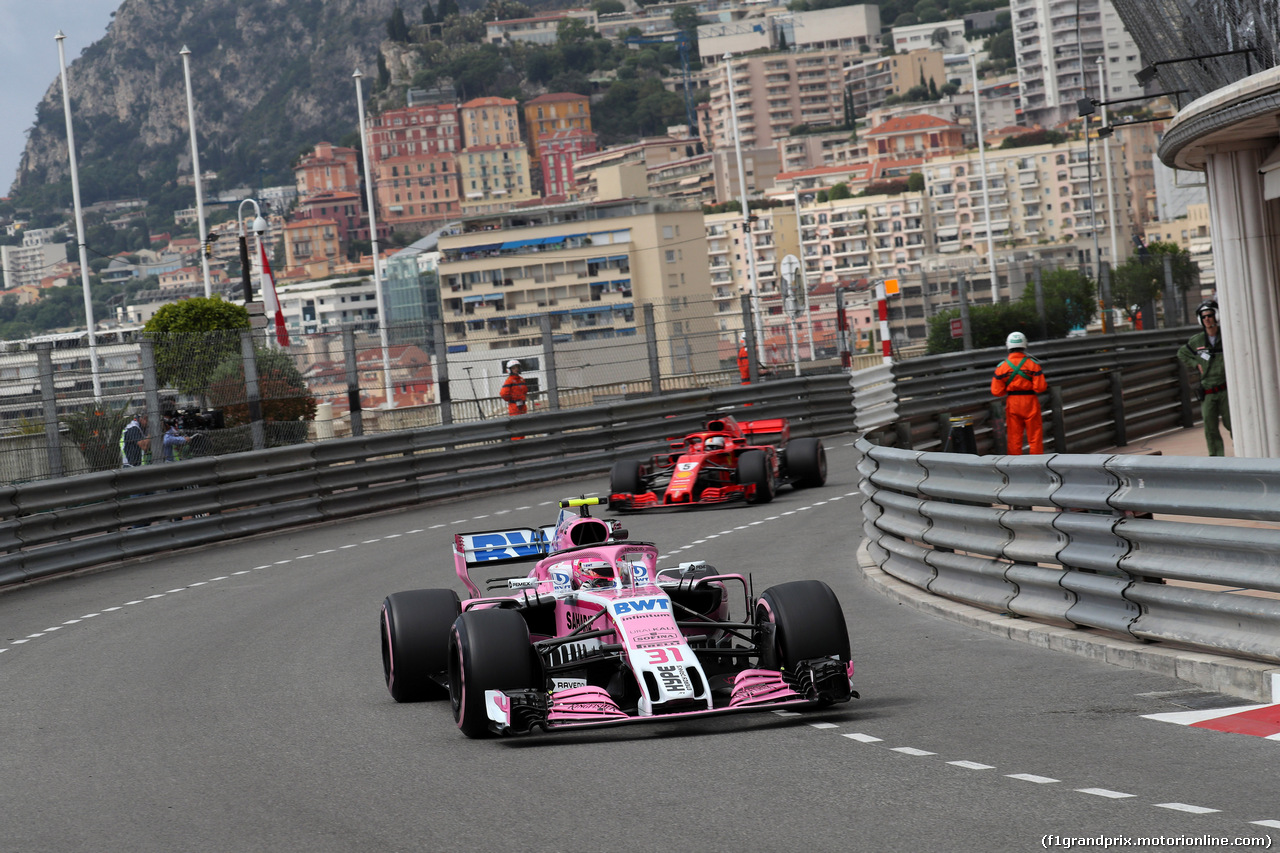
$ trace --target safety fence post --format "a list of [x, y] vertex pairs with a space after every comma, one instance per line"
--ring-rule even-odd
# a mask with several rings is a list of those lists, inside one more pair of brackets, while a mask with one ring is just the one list
[[357, 358], [354, 327], [349, 325], [343, 328], [343, 344], [347, 391], [348, 403], [352, 436], [362, 436], [364, 432], [363, 427], [362, 408], [358, 377]]
[[63, 468], [52, 359], [52, 343], [47, 341], [37, 343], [36, 347], [39, 371], [47, 457], [50, 477], [61, 477], [65, 474]]
[[244, 329], [241, 333], [241, 347], [244, 371], [246, 394], [246, 401], [249, 414], [253, 450], [263, 450], [266, 446], [262, 407], [260, 395], [252, 330]]

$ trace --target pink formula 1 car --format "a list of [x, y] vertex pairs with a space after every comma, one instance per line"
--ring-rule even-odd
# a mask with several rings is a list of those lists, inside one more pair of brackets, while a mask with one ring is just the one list
[[826, 451], [818, 438], [790, 439], [790, 428], [787, 419], [766, 419], [739, 423], [731, 415], [708, 419], [704, 429], [670, 441], [671, 452], [656, 454], [646, 462], [622, 460], [612, 465], [609, 507], [625, 511], [681, 508], [738, 501], [766, 503], [772, 500], [778, 487], [788, 483], [798, 488], [824, 485], [827, 475]]
[[[471, 596], [464, 601], [451, 589], [423, 589], [395, 593], [384, 599], [380, 622], [384, 674], [392, 698], [403, 703], [448, 695], [457, 726], [469, 737], [612, 725], [748, 711], [827, 705], [854, 699], [849, 637], [842, 610], [832, 590], [821, 581], [803, 580], [775, 585], [756, 598], [742, 574], [722, 573], [700, 561], [660, 569], [654, 545], [629, 539], [616, 521], [591, 518], [588, 508], [604, 500], [582, 498], [563, 501], [556, 526], [457, 534], [454, 549], [457, 572]], [[509, 575], [511, 566], [534, 561], [528, 574]]]

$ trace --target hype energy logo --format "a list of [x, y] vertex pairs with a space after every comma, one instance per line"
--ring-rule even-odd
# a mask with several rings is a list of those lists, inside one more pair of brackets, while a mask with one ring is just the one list
[[541, 532], [534, 530], [526, 529], [462, 535], [464, 549], [474, 555], [474, 562], [480, 562], [540, 556], [543, 552]]
[[615, 602], [610, 606], [615, 616], [638, 615], [659, 612], [670, 612], [670, 601], [665, 598], [642, 598]]

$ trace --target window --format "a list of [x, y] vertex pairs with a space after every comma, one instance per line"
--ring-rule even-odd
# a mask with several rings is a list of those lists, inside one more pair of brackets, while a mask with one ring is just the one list
[[665, 250], [665, 257], [666, 263], [670, 264], [675, 263], [676, 259], [676, 254], [675, 250]]

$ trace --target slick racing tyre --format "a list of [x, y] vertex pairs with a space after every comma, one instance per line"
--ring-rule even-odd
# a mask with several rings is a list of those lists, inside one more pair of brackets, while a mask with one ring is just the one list
[[773, 499], [776, 488], [774, 472], [769, 459], [762, 450], [749, 450], [741, 454], [738, 461], [738, 473], [739, 483], [743, 485], [755, 485], [755, 494], [747, 499], [751, 503], [768, 503]]
[[[835, 656], [846, 662], [851, 659], [850, 644], [847, 627], [838, 599], [826, 583], [815, 580], [799, 580], [770, 587], [760, 597], [756, 605], [755, 620], [758, 629], [772, 622], [773, 636], [771, 646], [762, 650], [761, 667], [768, 669], [794, 670], [799, 662], [816, 658]], [[757, 637], [767, 637], [767, 631], [757, 630]]]
[[615, 462], [612, 467], [610, 477], [610, 494], [639, 494], [644, 491], [639, 463], [634, 461], [621, 460]]
[[800, 438], [788, 443], [785, 456], [788, 474], [795, 488], [819, 487], [825, 484], [827, 477], [827, 465], [825, 449], [819, 438]]
[[381, 647], [385, 680], [391, 696], [398, 702], [411, 702], [444, 697], [444, 691], [433, 675], [442, 678], [448, 667], [448, 650], [450, 630], [460, 611], [460, 602], [456, 593], [449, 589], [420, 589], [391, 594], [383, 602], [380, 619]]
[[503, 609], [481, 609], [462, 613], [453, 624], [449, 644], [449, 693], [455, 722], [465, 735], [473, 739], [491, 736], [485, 702], [485, 690], [531, 689], [538, 687], [539, 669], [535, 662], [527, 624], [519, 612]]

